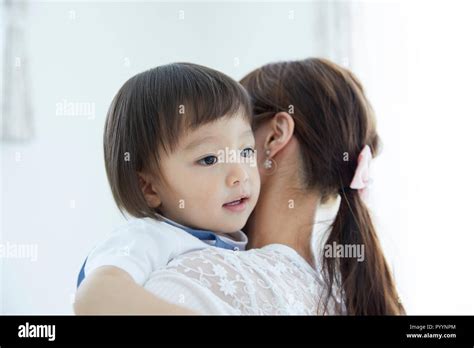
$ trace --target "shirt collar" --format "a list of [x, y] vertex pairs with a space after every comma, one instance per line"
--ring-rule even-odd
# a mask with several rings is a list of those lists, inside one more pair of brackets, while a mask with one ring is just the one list
[[238, 251], [237, 250], [244, 251], [248, 243], [248, 239], [245, 233], [238, 231], [224, 235], [219, 235], [211, 231], [205, 230], [194, 229], [180, 224], [172, 220], [160, 215], [164, 222], [181, 229], [204, 242], [219, 248], [220, 248]]

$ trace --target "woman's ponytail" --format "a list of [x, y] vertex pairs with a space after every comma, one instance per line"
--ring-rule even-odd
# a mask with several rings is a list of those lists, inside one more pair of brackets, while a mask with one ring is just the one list
[[326, 299], [326, 306], [333, 295], [331, 289], [340, 289], [345, 309], [345, 314], [352, 315], [392, 315], [405, 314], [404, 308], [399, 301], [395, 285], [385, 259], [369, 213], [357, 190], [347, 188], [340, 190], [341, 200], [340, 207], [325, 245], [325, 249], [340, 246], [341, 250], [362, 250], [362, 255], [345, 255], [337, 257], [323, 255], [323, 268], [325, 277], [329, 290]]

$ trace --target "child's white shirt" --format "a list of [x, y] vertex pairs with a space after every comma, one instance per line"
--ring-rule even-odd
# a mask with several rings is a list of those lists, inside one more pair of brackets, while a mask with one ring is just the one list
[[[96, 246], [88, 256], [84, 266], [84, 278], [97, 268], [103, 266], [115, 266], [127, 272], [138, 284], [143, 285], [154, 270], [164, 267], [173, 259], [179, 255], [193, 251], [212, 247], [215, 241], [211, 240], [201, 240], [189, 233], [185, 227], [180, 228], [178, 224], [173, 225], [169, 223], [149, 218], [132, 218], [127, 223], [113, 231], [111, 235]], [[223, 235], [218, 235], [221, 240], [238, 245], [234, 248], [245, 248], [247, 237], [241, 230], [231, 234]]]

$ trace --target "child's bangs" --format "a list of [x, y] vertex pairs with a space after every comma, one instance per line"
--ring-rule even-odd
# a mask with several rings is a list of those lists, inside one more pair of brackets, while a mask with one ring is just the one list
[[176, 85], [176, 90], [168, 95], [169, 99], [167, 105], [174, 105], [174, 109], [164, 111], [170, 117], [166, 117], [168, 126], [160, 128], [160, 147], [168, 153], [176, 149], [182, 135], [199, 127], [206, 124], [211, 123], [224, 117], [229, 117], [238, 116], [243, 117], [251, 123], [252, 119], [250, 100], [246, 91], [242, 86], [233, 81], [225, 79], [220, 76], [214, 76], [207, 74], [202, 74], [205, 76], [196, 76], [195, 72], [191, 78], [183, 79], [182, 86]]

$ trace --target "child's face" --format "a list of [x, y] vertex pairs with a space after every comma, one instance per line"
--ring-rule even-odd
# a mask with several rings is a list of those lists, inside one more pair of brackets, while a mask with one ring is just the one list
[[161, 155], [160, 170], [165, 182], [157, 182], [156, 187], [161, 203], [159, 207], [163, 215], [179, 223], [195, 228], [227, 233], [239, 230], [244, 226], [257, 201], [260, 188], [260, 179], [257, 166], [254, 137], [249, 123], [242, 115], [222, 118], [212, 123], [204, 125], [183, 135], [179, 142], [177, 149], [169, 155]]

